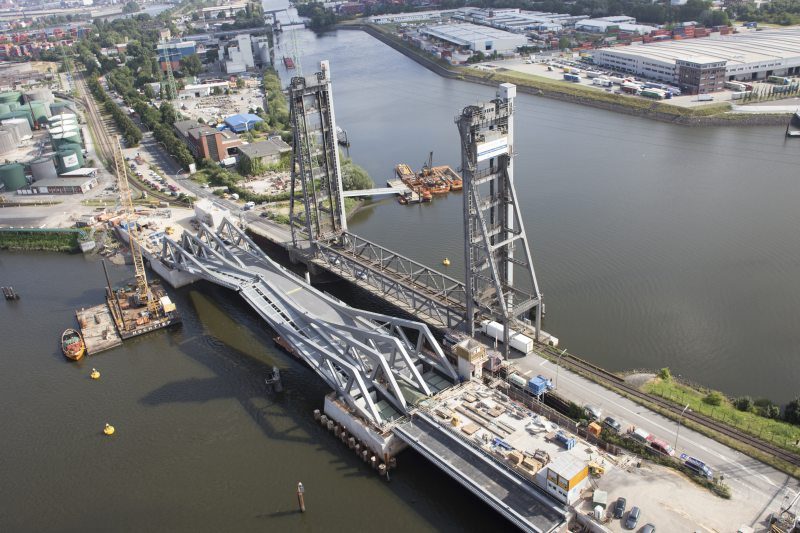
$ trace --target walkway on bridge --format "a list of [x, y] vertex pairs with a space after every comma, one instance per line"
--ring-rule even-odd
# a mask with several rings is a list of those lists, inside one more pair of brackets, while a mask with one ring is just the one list
[[531, 532], [552, 532], [565, 521], [565, 513], [544, 495], [538, 493], [531, 483], [523, 480], [454, 435], [423, 413], [415, 413], [409, 420], [393, 428], [393, 432], [424, 456], [523, 530]]

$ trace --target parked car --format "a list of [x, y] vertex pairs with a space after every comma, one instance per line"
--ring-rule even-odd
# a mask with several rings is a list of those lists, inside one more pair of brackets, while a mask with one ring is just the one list
[[621, 432], [621, 424], [612, 417], [606, 417], [603, 422], [606, 427], [617, 433]]
[[655, 527], [651, 524], [647, 523], [641, 530], [641, 533], [655, 533]]
[[602, 412], [601, 408], [590, 404], [584, 406], [585, 413], [592, 419], [600, 419]]
[[626, 499], [622, 497], [619, 497], [616, 502], [613, 509], [613, 517], [617, 519], [622, 518], [625, 512], [626, 504]]
[[635, 506], [632, 507], [624, 524], [626, 529], [632, 530], [636, 528], [641, 512], [639, 507]]

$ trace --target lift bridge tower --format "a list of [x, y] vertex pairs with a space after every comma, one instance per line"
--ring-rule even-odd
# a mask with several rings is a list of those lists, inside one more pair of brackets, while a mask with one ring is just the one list
[[[341, 168], [337, 144], [335, 114], [333, 105], [329, 61], [321, 61], [320, 71], [313, 75], [293, 77], [289, 87], [289, 106], [294, 137], [291, 176], [290, 219], [293, 247], [302, 246], [302, 241], [307, 241], [314, 253], [316, 242], [335, 240], [347, 230], [347, 225], [344, 204]], [[302, 198], [295, 198], [295, 192], [302, 190]]]
[[535, 315], [536, 341], [540, 338], [542, 308], [542, 301], [520, 212], [520, 208], [513, 182], [513, 111], [516, 85], [504, 83], [499, 86], [495, 100], [466, 107], [456, 119], [462, 145], [463, 194], [466, 309], [465, 323], [468, 334], [474, 335], [476, 318], [482, 316], [496, 320], [504, 326], [503, 350], [508, 357], [510, 330], [531, 314]]

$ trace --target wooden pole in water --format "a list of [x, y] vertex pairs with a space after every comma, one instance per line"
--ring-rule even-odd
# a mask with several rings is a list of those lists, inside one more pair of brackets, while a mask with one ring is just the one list
[[297, 490], [297, 495], [299, 507], [301, 512], [305, 512], [304, 493], [304, 487], [302, 483], [298, 481]]

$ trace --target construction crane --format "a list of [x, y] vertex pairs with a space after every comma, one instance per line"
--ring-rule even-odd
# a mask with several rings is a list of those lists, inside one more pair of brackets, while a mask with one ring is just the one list
[[133, 261], [137, 288], [135, 297], [138, 305], [146, 305], [150, 313], [157, 317], [160, 313], [159, 301], [153, 295], [148, 284], [141, 248], [138, 229], [132, 221], [134, 213], [131, 190], [129, 185], [125, 163], [120, 144], [119, 136], [115, 136], [112, 143], [113, 157], [123, 211], [131, 254]]
[[166, 88], [163, 92], [163, 98], [167, 100], [172, 100], [177, 97], [177, 93], [173, 70], [172, 67], [172, 56], [170, 51], [170, 47], [165, 36], [161, 40], [163, 56], [165, 60]]

